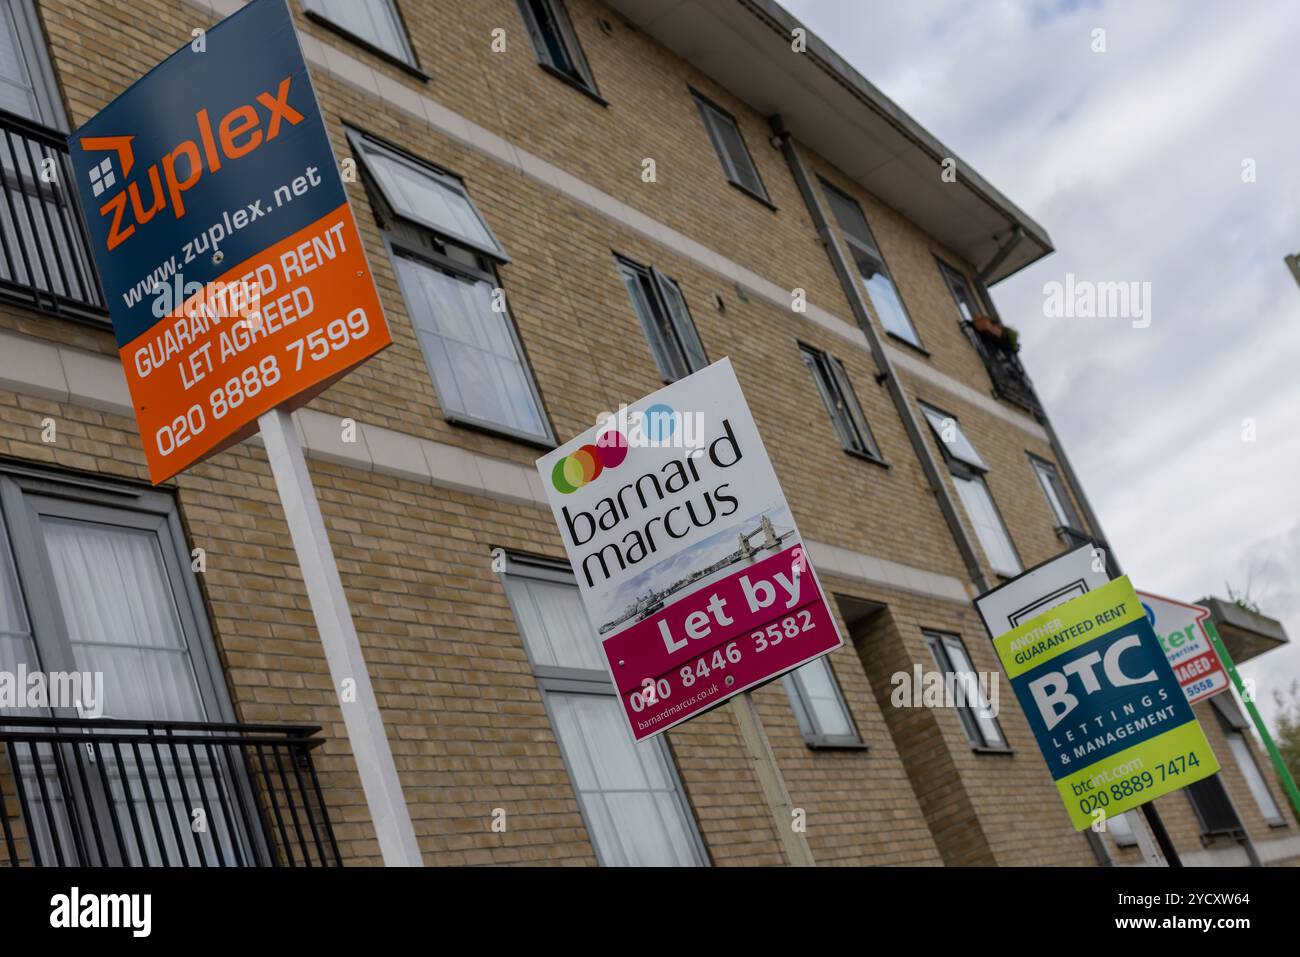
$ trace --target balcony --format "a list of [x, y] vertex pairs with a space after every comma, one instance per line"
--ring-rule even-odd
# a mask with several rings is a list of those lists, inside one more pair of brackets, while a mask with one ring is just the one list
[[1007, 347], [1005, 338], [996, 338], [979, 332], [971, 321], [962, 321], [962, 327], [989, 373], [997, 396], [1017, 405], [1036, 417], [1043, 416], [1043, 410], [1028, 374], [1015, 353]]
[[0, 822], [4, 848], [0, 861], [11, 866], [171, 866], [194, 867], [257, 866], [341, 866], [341, 858], [310, 752], [323, 743], [318, 727], [180, 722], [148, 722], [108, 719], [18, 718], [0, 717]]
[[0, 111], [0, 299], [45, 312], [83, 320], [106, 322], [107, 314], [86, 231], [73, 195], [73, 173], [63, 134], [38, 125], [13, 113]]

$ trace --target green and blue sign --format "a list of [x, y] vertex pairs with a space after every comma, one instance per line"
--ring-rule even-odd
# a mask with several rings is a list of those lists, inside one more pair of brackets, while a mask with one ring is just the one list
[[1125, 576], [1048, 611], [995, 638], [994, 645], [1076, 829], [1084, 830], [1099, 817], [1119, 814], [1215, 773], [1220, 768], [1129, 580]]

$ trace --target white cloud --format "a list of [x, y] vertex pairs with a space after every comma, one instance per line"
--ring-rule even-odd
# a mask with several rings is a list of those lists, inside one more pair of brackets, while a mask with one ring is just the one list
[[[1252, 582], [1253, 598], [1300, 642], [1300, 374], [1300, 291], [1282, 261], [1300, 250], [1300, 134], [1292, 110], [1300, 98], [1300, 71], [1294, 70], [1293, 39], [1300, 30], [1300, 5], [1147, 0], [1142, 3], [917, 2], [867, 5], [853, 0], [784, 0], [785, 5], [859, 70], [1048, 229], [1059, 252], [993, 290], [1004, 319], [1020, 329], [1027, 366], [1126, 570], [1141, 588], [1190, 600]], [[1152, 325], [1141, 330], [1124, 321], [1044, 318], [1042, 285], [1068, 274], [1096, 281], [1134, 280], [1152, 283]], [[1268, 654], [1242, 669], [1260, 683], [1261, 708], [1271, 714], [1271, 692], [1300, 677], [1300, 647]], [[1092, 30], [1105, 29], [1107, 52], [1092, 53]], [[1256, 420], [1257, 441], [1242, 442], [1242, 421]], [[1242, 160], [1255, 162], [1257, 182], [1242, 182]]]

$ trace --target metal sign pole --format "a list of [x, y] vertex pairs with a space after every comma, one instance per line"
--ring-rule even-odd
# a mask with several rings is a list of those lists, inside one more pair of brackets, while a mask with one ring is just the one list
[[1151, 835], [1144, 820], [1135, 815], [1130, 818], [1132, 822], [1132, 829], [1140, 851], [1144, 859], [1149, 866], [1155, 866], [1160, 867], [1169, 866], [1153, 842]]
[[1225, 646], [1212, 620], [1206, 620], [1203, 624], [1212, 644], [1218, 653], [1252, 719], [1269, 755], [1275, 771], [1285, 790], [1295, 812], [1300, 816], [1300, 791], [1259, 712], [1254, 703], [1253, 696], [1248, 694], [1234, 661]]
[[1144, 816], [1166, 861], [1167, 866], [1180, 868], [1183, 866], [1176, 848], [1173, 844], [1155, 807], [1154, 800], [1140, 806]]
[[744, 692], [734, 698], [732, 710], [736, 716], [749, 759], [753, 764], [767, 803], [775, 819], [776, 829], [790, 866], [815, 867], [816, 863], [804, 832], [793, 828], [793, 804], [761, 721], [751, 692]]
[[[278, 407], [258, 417], [261, 431], [335, 689], [340, 693], [340, 707], [385, 866], [420, 866], [424, 865], [348, 604], [291, 414]], [[343, 701], [341, 690], [349, 680], [355, 686], [355, 701]]]

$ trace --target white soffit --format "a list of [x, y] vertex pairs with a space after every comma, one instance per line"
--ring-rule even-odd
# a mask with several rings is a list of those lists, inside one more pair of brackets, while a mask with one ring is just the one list
[[[1017, 226], [1024, 230], [1024, 238], [987, 281], [996, 282], [1053, 251], [1048, 233], [867, 81], [815, 35], [807, 33], [807, 52], [796, 55], [791, 49], [791, 31], [802, 24], [772, 0], [606, 0], [631, 23], [707, 75], [767, 118], [778, 114], [793, 136], [841, 169], [863, 187], [979, 268], [989, 262]], [[952, 156], [957, 160], [958, 184], [943, 183], [939, 177], [941, 159]]]

